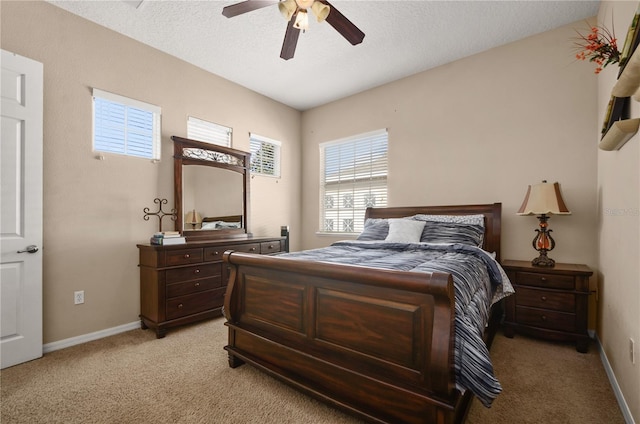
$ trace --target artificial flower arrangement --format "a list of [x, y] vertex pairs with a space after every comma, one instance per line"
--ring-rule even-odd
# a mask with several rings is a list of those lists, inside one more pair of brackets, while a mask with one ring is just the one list
[[581, 60], [588, 60], [596, 64], [596, 68], [594, 72], [598, 74], [608, 65], [614, 63], [619, 63], [621, 60], [621, 53], [618, 49], [615, 33], [602, 26], [593, 26], [588, 34], [584, 35], [577, 31], [578, 35], [577, 40], [575, 44], [578, 50], [576, 54], [576, 59]]

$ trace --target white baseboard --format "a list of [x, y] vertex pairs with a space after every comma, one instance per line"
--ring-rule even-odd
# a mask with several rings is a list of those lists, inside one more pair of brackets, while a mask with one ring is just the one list
[[608, 377], [626, 423], [627, 424], [635, 424], [635, 422], [628, 405], [622, 393], [607, 357], [603, 349], [599, 339], [596, 334], [594, 338], [599, 351], [602, 363]]
[[62, 349], [76, 345], [99, 339], [135, 329], [139, 329], [141, 324], [139, 320], [137, 321], [87, 334], [66, 339], [50, 343], [43, 345], [43, 353], [47, 353]]

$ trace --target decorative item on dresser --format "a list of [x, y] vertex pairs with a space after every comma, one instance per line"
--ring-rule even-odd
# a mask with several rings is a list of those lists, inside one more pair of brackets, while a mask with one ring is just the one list
[[505, 335], [511, 338], [518, 332], [551, 340], [576, 342], [576, 349], [584, 354], [588, 350], [589, 338], [587, 331], [589, 278], [593, 273], [586, 265], [557, 263], [553, 268], [542, 268], [534, 266], [529, 261], [503, 260], [502, 265], [515, 289], [515, 294], [506, 299], [506, 315], [504, 325]]
[[166, 245], [138, 244], [140, 273], [141, 325], [143, 329], [153, 328], [158, 338], [164, 337], [168, 328], [220, 316], [229, 275], [228, 266], [222, 263], [224, 251], [232, 251], [267, 255], [285, 251], [287, 237], [253, 237], [249, 231], [249, 175], [250, 153], [234, 149], [174, 136], [174, 180], [176, 229], [187, 242], [177, 245]]
[[555, 246], [555, 242], [550, 234], [552, 230], [547, 229], [548, 214], [558, 214], [567, 215], [571, 213], [566, 206], [561, 194], [559, 183], [550, 184], [544, 179], [541, 183], [531, 186], [529, 186], [523, 202], [517, 213], [519, 215], [538, 215], [539, 223], [540, 228], [535, 230], [537, 234], [532, 241], [533, 248], [541, 254], [532, 260], [532, 265], [543, 267], [554, 267], [555, 261], [547, 256], [547, 252], [552, 250]]
[[228, 278], [228, 265], [222, 263], [223, 253], [228, 250], [260, 254], [273, 254], [283, 251], [285, 246], [284, 238], [280, 237], [255, 238], [205, 241], [170, 246], [143, 244], [139, 244], [140, 267], [141, 327], [154, 329], [158, 338], [164, 337], [169, 328], [223, 315], [221, 314]]

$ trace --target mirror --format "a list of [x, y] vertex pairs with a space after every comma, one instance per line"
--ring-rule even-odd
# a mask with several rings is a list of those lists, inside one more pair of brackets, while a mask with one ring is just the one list
[[[209, 229], [219, 229], [226, 225], [230, 226], [236, 223], [241, 227], [243, 206], [243, 179], [241, 174], [220, 168], [205, 166], [184, 166], [182, 178], [184, 230]], [[240, 217], [232, 219], [214, 219], [216, 218], [229, 217]], [[218, 225], [212, 225], [219, 221]]]
[[179, 137], [173, 135], [174, 147], [174, 172], [175, 208], [177, 212], [176, 228], [190, 241], [248, 236], [248, 219], [249, 153], [234, 149]]

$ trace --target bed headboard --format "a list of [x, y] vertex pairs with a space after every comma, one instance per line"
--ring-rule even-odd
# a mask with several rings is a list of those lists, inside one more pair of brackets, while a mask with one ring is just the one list
[[501, 203], [494, 203], [492, 204], [466, 205], [440, 206], [400, 207], [376, 208], [368, 208], [365, 214], [365, 218], [399, 218], [412, 216], [418, 214], [445, 215], [468, 215], [483, 214], [485, 217], [485, 231], [483, 248], [487, 251], [496, 253], [496, 259], [500, 262], [501, 216]]
[[207, 217], [203, 218], [202, 222], [215, 222], [219, 221], [230, 222], [242, 222], [243, 218], [242, 215], [233, 215], [229, 216]]

